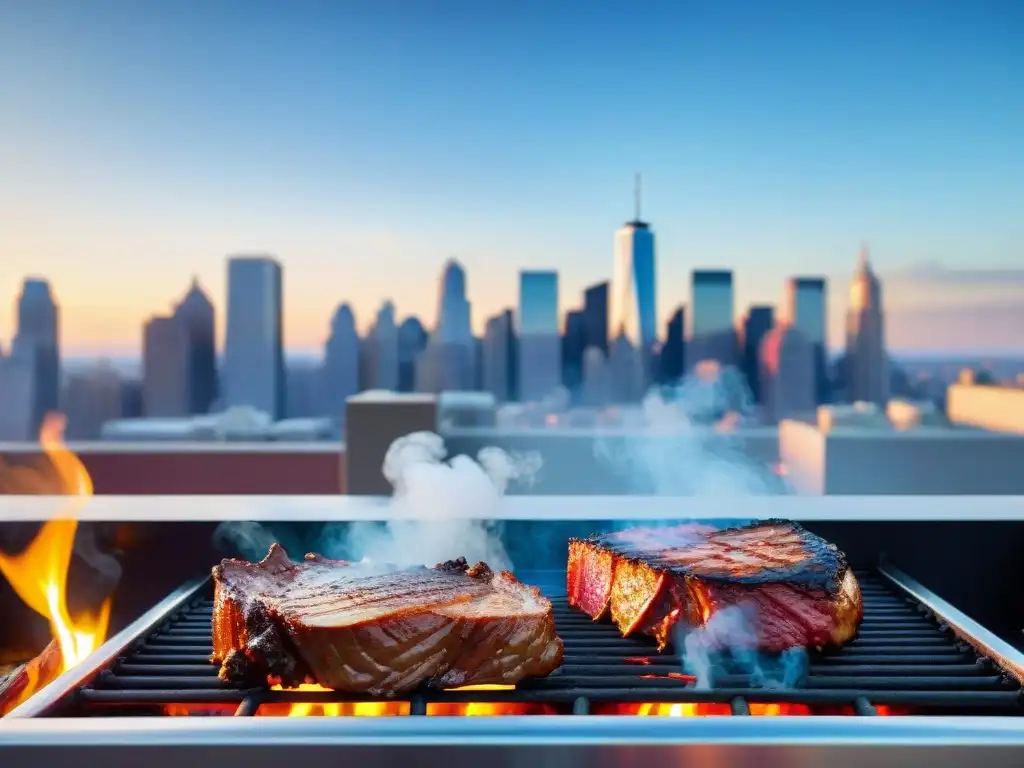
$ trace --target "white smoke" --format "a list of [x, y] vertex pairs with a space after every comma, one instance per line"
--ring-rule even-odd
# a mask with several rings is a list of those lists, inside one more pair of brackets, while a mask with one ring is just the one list
[[[745, 453], [741, 428], [756, 423], [756, 408], [741, 371], [708, 360], [695, 366], [692, 373], [673, 386], [650, 390], [631, 420], [624, 422], [624, 436], [606, 432], [596, 442], [595, 451], [615, 471], [624, 472], [634, 492], [666, 496], [692, 496], [733, 498], [785, 493], [785, 488], [768, 467]], [[711, 688], [720, 674], [744, 675], [757, 687], [787, 687], [799, 684], [806, 669], [807, 653], [798, 647], [775, 658], [757, 651], [756, 625], [747, 614], [757, 607], [728, 606], [713, 613], [706, 625], [696, 628], [678, 627], [675, 645], [686, 673], [696, 676], [698, 688]], [[676, 525], [693, 519], [662, 520], [654, 525]], [[715, 522], [720, 527], [745, 523], [743, 519]], [[639, 521], [619, 521], [618, 530], [634, 527]]]
[[651, 390], [643, 400], [640, 409], [623, 419], [628, 433], [627, 439], [619, 439], [615, 433], [603, 433], [595, 443], [595, 453], [616, 471], [624, 472], [633, 491], [658, 495], [710, 496], [728, 497], [762, 495], [778, 492], [778, 486], [766, 468], [745, 453], [740, 429], [754, 420], [755, 410], [741, 371], [706, 361], [696, 366], [693, 373], [674, 386]]
[[530, 484], [542, 465], [539, 453], [511, 454], [494, 447], [482, 448], [475, 460], [461, 454], [448, 459], [443, 437], [431, 432], [417, 432], [395, 440], [386, 453], [382, 468], [384, 476], [395, 487], [385, 524], [354, 523], [342, 529], [330, 525], [321, 539], [320, 549], [328, 556], [367, 560], [399, 566], [429, 565], [464, 556], [470, 563], [482, 560], [495, 570], [511, 569], [512, 565], [501, 539], [499, 522], [493, 519], [503, 495], [511, 482]]
[[808, 657], [805, 649], [797, 647], [789, 649], [776, 657], [761, 653], [757, 647], [757, 635], [750, 614], [757, 608], [732, 605], [713, 612], [705, 625], [689, 630], [681, 628], [677, 633], [676, 644], [682, 659], [684, 672], [696, 677], [696, 690], [707, 690], [713, 687], [717, 678], [723, 675], [742, 675], [748, 677], [752, 687], [775, 689], [799, 686], [807, 672]]

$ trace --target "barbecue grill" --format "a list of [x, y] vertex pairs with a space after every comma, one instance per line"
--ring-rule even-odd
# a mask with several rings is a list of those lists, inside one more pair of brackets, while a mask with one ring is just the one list
[[[726, 668], [707, 690], [697, 690], [671, 647], [662, 652], [646, 639], [622, 638], [612, 625], [596, 623], [566, 605], [564, 570], [520, 570], [522, 581], [539, 586], [552, 600], [558, 632], [565, 644], [564, 666], [548, 678], [524, 682], [513, 689], [423, 690], [387, 703], [330, 691], [294, 691], [239, 687], [220, 681], [210, 661], [212, 590], [207, 576], [181, 586], [85, 660], [0, 721], [0, 758], [5, 766], [82, 761], [82, 748], [108, 765], [223, 765], [225, 758], [257, 766], [298, 759], [339, 759], [380, 764], [467, 766], [485, 760], [501, 765], [622, 765], [642, 760], [645, 765], [678, 765], [686, 760], [756, 761], [765, 765], [821, 762], [839, 766], [874, 761], [880, 765], [1024, 765], [1024, 654], [884, 559], [857, 569], [866, 612], [857, 638], [839, 651], [810, 655], [804, 679], [790, 688], [762, 687], [754, 676]], [[382, 717], [279, 717], [295, 705], [312, 705], [356, 715], [365, 704]], [[466, 705], [499, 705], [501, 717], [448, 717], [452, 713], [467, 714]]]

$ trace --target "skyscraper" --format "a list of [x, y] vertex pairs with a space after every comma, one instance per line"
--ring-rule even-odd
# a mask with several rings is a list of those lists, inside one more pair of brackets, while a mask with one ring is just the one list
[[398, 328], [395, 316], [395, 307], [391, 301], [385, 301], [378, 312], [373, 326], [368, 336], [369, 349], [372, 361], [371, 366], [371, 388], [393, 391], [398, 391], [399, 369], [399, 351]]
[[734, 326], [734, 307], [733, 274], [731, 270], [694, 270], [692, 274], [692, 292], [690, 308], [690, 339], [687, 364], [689, 369], [706, 360], [713, 360], [723, 365], [733, 365], [736, 361], [736, 342]]
[[409, 316], [401, 323], [398, 333], [399, 361], [399, 392], [413, 392], [416, 387], [416, 368], [417, 360], [427, 344], [428, 335], [419, 319], [414, 316]]
[[17, 326], [11, 356], [30, 368], [32, 378], [31, 389], [32, 393], [29, 420], [30, 429], [33, 435], [37, 434], [45, 412], [58, 410], [60, 406], [60, 363], [59, 310], [47, 280], [40, 278], [29, 278], [24, 281], [17, 307]]
[[210, 411], [218, 396], [218, 381], [216, 355], [215, 311], [213, 305], [199, 284], [198, 279], [194, 277], [187, 293], [174, 309], [174, 314], [187, 329], [189, 340], [189, 367], [188, 396], [189, 412], [193, 414], [204, 414]]
[[513, 383], [514, 361], [515, 348], [514, 343], [514, 312], [510, 309], [506, 309], [487, 320], [482, 345], [482, 383], [484, 391], [492, 393], [498, 402], [507, 402], [514, 398]]
[[471, 327], [471, 306], [467, 296], [465, 268], [457, 261], [451, 258], [445, 265], [440, 281], [436, 325], [420, 358], [417, 368], [417, 390], [429, 392], [440, 392], [448, 390], [472, 390], [474, 375], [475, 345]]
[[815, 361], [814, 372], [816, 397], [819, 403], [827, 402], [830, 398], [827, 364], [826, 337], [827, 323], [827, 303], [826, 280], [822, 277], [795, 277], [787, 280], [783, 313], [784, 318], [798, 328], [813, 346]]
[[606, 357], [608, 353], [608, 301], [609, 283], [605, 281], [591, 286], [584, 290], [584, 322], [586, 337], [586, 347], [597, 347]]
[[[616, 232], [613, 277], [609, 291], [609, 317], [608, 344], [618, 352], [612, 363], [612, 380], [621, 382], [635, 379], [635, 372], [623, 370], [623, 366], [632, 366], [640, 362], [642, 386], [652, 381], [653, 355], [657, 338], [655, 239], [649, 224], [641, 220], [640, 201], [640, 180], [638, 175], [636, 185], [635, 217]], [[628, 353], [630, 347], [638, 354], [634, 360]]]
[[5, 357], [0, 353], [0, 441], [21, 442], [34, 441], [38, 436], [38, 424], [34, 423], [33, 407], [36, 400], [34, 389], [36, 380], [34, 373], [34, 359], [29, 355], [22, 357]]
[[228, 303], [225, 347], [224, 400], [226, 407], [249, 406], [268, 414], [273, 419], [283, 419], [286, 409], [285, 376], [283, 338], [283, 278], [281, 265], [274, 258], [257, 256], [238, 257], [228, 260]]
[[608, 404], [611, 397], [610, 389], [611, 383], [609, 377], [609, 363], [604, 353], [597, 346], [590, 346], [585, 350], [583, 360], [583, 386], [581, 399], [584, 404], [594, 407], [602, 407]]
[[554, 271], [520, 271], [518, 344], [519, 342], [519, 396], [524, 402], [535, 401], [553, 393], [561, 385], [561, 355], [558, 310], [558, 274]]
[[123, 383], [116, 369], [106, 361], [101, 361], [88, 370], [68, 376], [64, 396], [64, 411], [67, 417], [65, 436], [66, 440], [100, 440], [103, 423], [123, 417]]
[[870, 402], [884, 407], [888, 401], [889, 375], [885, 345], [884, 322], [881, 282], [871, 267], [868, 251], [865, 247], [860, 254], [858, 268], [854, 275], [850, 288], [846, 327], [847, 383], [847, 395], [850, 400]]
[[784, 419], [811, 416], [817, 408], [813, 374], [814, 366], [813, 344], [797, 327], [785, 321], [772, 328], [762, 341], [760, 351], [761, 366], [760, 379], [761, 393], [764, 401], [763, 416], [768, 423], [776, 423]]
[[143, 332], [143, 411], [146, 417], [173, 418], [186, 416], [191, 413], [189, 391], [189, 384], [191, 377], [191, 362], [189, 328], [180, 317], [173, 315], [164, 317], [153, 317], [145, 324]]
[[318, 397], [318, 405], [321, 412], [340, 423], [344, 419], [346, 399], [359, 391], [359, 351], [360, 343], [353, 311], [347, 303], [342, 303], [336, 310], [332, 318], [329, 336], [325, 344], [323, 362], [320, 374], [320, 393]]
[[764, 404], [761, 382], [761, 362], [760, 349], [763, 341], [774, 325], [774, 308], [770, 306], [750, 306], [742, 325], [742, 338], [739, 345], [741, 350], [742, 358], [742, 367], [753, 401], [759, 404]]
[[584, 310], [571, 310], [565, 314], [564, 327], [562, 339], [562, 384], [572, 393], [577, 393], [582, 383], [583, 363], [583, 354], [587, 344], [586, 325]]
[[681, 380], [685, 372], [685, 319], [686, 309], [685, 305], [680, 305], [673, 314], [666, 324], [666, 334], [665, 341], [661, 348], [660, 361], [661, 382], [665, 384], [675, 384]]

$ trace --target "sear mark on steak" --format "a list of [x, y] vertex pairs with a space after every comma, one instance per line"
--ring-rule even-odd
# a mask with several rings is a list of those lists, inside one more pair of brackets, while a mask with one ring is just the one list
[[567, 583], [569, 603], [597, 620], [610, 618], [625, 636], [637, 633], [653, 635], [662, 647], [668, 644], [676, 628], [703, 627], [715, 612], [730, 605], [743, 606], [745, 615], [750, 616], [757, 649], [776, 652], [793, 647], [818, 648], [843, 645], [855, 635], [863, 613], [859, 585], [842, 552], [832, 544], [789, 521], [771, 520], [723, 530], [695, 523], [659, 528], [637, 528], [570, 541]]
[[551, 602], [507, 572], [495, 573], [484, 563], [468, 564], [464, 557], [430, 567], [387, 571], [308, 554], [302, 563], [293, 563], [277, 544], [259, 564], [227, 559], [214, 568], [213, 660], [221, 665], [221, 678], [244, 686], [272, 682], [291, 688], [307, 680], [337, 690], [391, 697], [421, 685], [446, 688], [474, 684], [514, 684], [523, 679], [548, 675], [560, 666], [564, 647], [555, 633]]

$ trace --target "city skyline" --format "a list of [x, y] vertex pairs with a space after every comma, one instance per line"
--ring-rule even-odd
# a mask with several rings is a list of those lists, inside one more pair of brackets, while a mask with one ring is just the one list
[[[848, 7], [803, 3], [652, 4], [645, 13], [607, 2], [498, 9], [450, 0], [435, 14], [412, 2], [322, 6], [309, 13], [188, 3], [132, 14], [128, 2], [72, 3], [25, 4], [0, 11], [0, 68], [9, 73], [0, 115], [9, 139], [0, 148], [0, 301], [16, 294], [25, 275], [47, 276], [62, 310], [62, 347], [68, 355], [138, 355], [144, 320], [168, 309], [196, 273], [215, 303], [222, 346], [226, 255], [267, 252], [285, 265], [285, 345], [292, 350], [321, 350], [335, 307], [348, 300], [364, 333], [384, 299], [432, 324], [437, 270], [455, 256], [468, 270], [475, 333], [502, 307], [515, 306], [518, 269], [558, 269], [561, 313], [576, 306], [583, 288], [610, 277], [614, 231], [632, 213], [631, 175], [644, 172], [644, 214], [658, 234], [658, 333], [678, 303], [687, 302], [693, 269], [733, 269], [737, 315], [750, 304], [780, 304], [787, 277], [819, 274], [829, 280], [829, 347], [842, 346], [843, 309], [857, 247], [866, 238], [886, 287], [887, 329], [893, 350], [1020, 351], [1024, 312], [1024, 145], [1024, 51], [1013, 43], [1024, 18], [1020, 3], [863, 3]], [[10, 344], [14, 313], [0, 310], [0, 339]]]
[[[887, 323], [894, 326], [895, 343], [886, 345], [893, 354], [1013, 356], [1024, 354], [1024, 339], [1018, 317], [1024, 321], [1024, 270], [949, 270], [933, 263], [897, 273], [891, 277], [879, 271], [886, 284]], [[956, 344], [958, 340], [968, 337], [974, 328], [961, 328], [959, 336], [947, 334], [960, 319], [959, 313], [944, 312], [943, 307], [909, 306], [910, 312], [888, 309], [893, 286], [912, 292], [926, 292], [933, 283], [941, 285], [955, 284], [965, 295], [976, 294], [994, 284], [1021, 294], [1021, 298], [990, 306], [979, 324], [991, 323], [1009, 344]], [[226, 337], [226, 294], [221, 301], [195, 273], [183, 285], [182, 289], [174, 292], [164, 306], [154, 308], [139, 319], [137, 339], [121, 346], [77, 347], [68, 344], [68, 314], [57, 287], [45, 275], [29, 274], [16, 284], [20, 292], [26, 282], [47, 281], [61, 313], [61, 344], [69, 361], [104, 358], [126, 360], [141, 359], [146, 324], [163, 316], [197, 286], [208, 296], [215, 313], [216, 350], [222, 354]], [[748, 309], [767, 305], [782, 313], [787, 308], [792, 281], [826, 282], [826, 351], [831, 354], [844, 350], [850, 284], [856, 270], [847, 275], [834, 278], [810, 275], [791, 275], [781, 282], [777, 300], [743, 304], [735, 300], [733, 329], [741, 328]], [[334, 314], [344, 305], [353, 313], [358, 335], [369, 336], [382, 306], [392, 305], [397, 320], [415, 319], [431, 330], [435, 329], [437, 307], [423, 315], [410, 312], [386, 297], [375, 303], [360, 302], [357, 297], [341, 297], [324, 317], [324, 328], [320, 339], [308, 344], [289, 343], [287, 297], [284, 302], [284, 351], [291, 356], [320, 356], [330, 338]], [[568, 314], [583, 309], [586, 290], [611, 281], [608, 275], [589, 280], [579, 291], [558, 290], [559, 332]], [[470, 301], [473, 333], [479, 339], [485, 335], [487, 321], [506, 309], [518, 314], [519, 298], [517, 294], [506, 304], [495, 308], [481, 307]], [[695, 269], [682, 297], [673, 296], [673, 306], [659, 314], [658, 339], [664, 341], [666, 328], [681, 305], [688, 308], [693, 304], [693, 276], [707, 274], [709, 270]], [[17, 322], [16, 292], [13, 297], [9, 335], [0, 321], [0, 350], [11, 350]], [[932, 343], [909, 345], [900, 343], [906, 336], [908, 317]], [[273, 255], [236, 254], [224, 258], [225, 270], [231, 258], [265, 258], [281, 264]], [[726, 268], [709, 271], [713, 274], [730, 274], [734, 285], [743, 278], [733, 270]], [[553, 273], [561, 281], [559, 270], [516, 270], [515, 279], [532, 272]], [[1002, 313], [1007, 317], [1000, 326], [991, 320]], [[288, 286], [287, 268], [282, 262], [283, 284]], [[472, 299], [471, 278], [466, 278], [468, 296]], [[425, 292], [433, 297], [430, 304], [437, 304], [433, 287]], [[370, 307], [366, 312], [355, 311], [361, 304]], [[448, 258], [442, 268], [458, 262]]]

